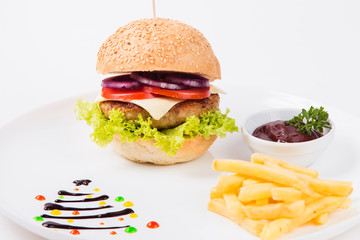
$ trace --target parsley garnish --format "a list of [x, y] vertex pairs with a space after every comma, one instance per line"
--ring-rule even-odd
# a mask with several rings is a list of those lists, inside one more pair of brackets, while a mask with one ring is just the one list
[[288, 124], [297, 127], [297, 132], [304, 134], [306, 133], [311, 136], [313, 130], [319, 131], [319, 132], [323, 133], [323, 128], [331, 128], [330, 123], [326, 120], [328, 120], [329, 115], [326, 111], [325, 112], [323, 107], [320, 107], [320, 109], [311, 106], [309, 110], [302, 109], [302, 112], [288, 121], [285, 122]]

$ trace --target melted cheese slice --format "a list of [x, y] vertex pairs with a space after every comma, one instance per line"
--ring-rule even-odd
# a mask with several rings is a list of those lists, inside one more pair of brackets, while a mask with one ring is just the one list
[[[126, 102], [130, 102], [135, 104], [141, 107], [147, 111], [155, 120], [159, 120], [160, 119], [175, 105], [181, 102], [186, 101], [186, 99], [178, 99], [166, 97], [156, 97], [156, 98], [137, 100], [125, 101], [127, 100], [122, 100], [120, 101]], [[218, 93], [222, 94], [226, 94], [224, 91], [219, 88], [212, 85], [210, 85], [210, 90], [212, 94]], [[110, 99], [106, 99], [101, 96], [100, 92], [96, 99], [97, 102], [107, 101], [109, 100], [118, 101], [120, 100]]]

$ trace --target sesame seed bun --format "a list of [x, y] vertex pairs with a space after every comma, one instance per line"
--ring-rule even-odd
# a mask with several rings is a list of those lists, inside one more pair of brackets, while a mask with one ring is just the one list
[[118, 153], [126, 159], [141, 163], [153, 163], [159, 165], [167, 165], [194, 160], [204, 154], [217, 138], [215, 135], [212, 136], [208, 139], [203, 138], [205, 137], [198, 136], [191, 138], [186, 139], [184, 143], [182, 148], [177, 152], [175, 156], [169, 157], [166, 154], [166, 153], [159, 148], [154, 146], [155, 140], [144, 141], [140, 140], [132, 142], [126, 142], [122, 143], [119, 136], [115, 135], [112, 142], [112, 146], [115, 150]]
[[134, 21], [120, 28], [103, 43], [98, 53], [98, 59], [96, 68], [99, 73], [103, 74], [139, 71], [163, 71], [184, 72], [202, 75], [212, 81], [216, 79], [221, 79], [220, 65], [209, 43], [203, 35], [196, 29], [188, 25], [175, 20], [159, 18], [148, 18]]

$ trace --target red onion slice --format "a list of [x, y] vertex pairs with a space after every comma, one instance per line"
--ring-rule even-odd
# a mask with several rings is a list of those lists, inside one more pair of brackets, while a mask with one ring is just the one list
[[172, 83], [182, 84], [190, 87], [199, 88], [209, 87], [210, 85], [210, 81], [207, 79], [203, 77], [196, 75], [186, 74], [176, 73], [174, 74], [170, 74], [165, 76], [165, 80]]
[[128, 75], [122, 75], [120, 76], [115, 76], [107, 78], [103, 80], [101, 86], [106, 88], [123, 89], [133, 89], [141, 86], [143, 85], [139, 82], [134, 80]]
[[187, 89], [188, 87], [182, 84], [166, 82], [162, 80], [160, 76], [162, 74], [150, 73], [142, 73], [142, 74], [134, 72], [130, 74], [130, 76], [131, 78], [143, 84], [158, 87], [163, 89], [176, 90], [180, 90]]

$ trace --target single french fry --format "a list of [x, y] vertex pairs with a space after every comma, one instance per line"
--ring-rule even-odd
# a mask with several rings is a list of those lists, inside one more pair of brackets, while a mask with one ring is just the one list
[[325, 213], [321, 214], [317, 216], [313, 219], [314, 223], [318, 225], [322, 225], [326, 223], [328, 219], [328, 213]]
[[210, 192], [210, 199], [222, 198], [222, 194], [218, 192], [217, 193], [217, 189], [216, 187], [212, 187], [211, 191]]
[[285, 231], [289, 229], [290, 228], [289, 226], [291, 223], [290, 219], [282, 218], [281, 218], [270, 222], [264, 226], [263, 230], [260, 235], [260, 239], [263, 240], [276, 240], [282, 235], [286, 233]]
[[299, 175], [301, 179], [302, 178], [309, 182], [314, 191], [323, 194], [328, 194], [344, 196], [349, 196], [352, 191], [352, 182], [346, 181], [331, 180], [325, 179], [320, 179], [311, 177], [304, 175]]
[[241, 217], [245, 217], [245, 215], [242, 208], [243, 208], [243, 204], [240, 202], [235, 194], [236, 193], [225, 193], [223, 194], [223, 198], [224, 198], [227, 211], [237, 216]]
[[281, 201], [290, 202], [302, 199], [303, 195], [300, 191], [290, 187], [275, 187], [271, 189], [271, 191], [272, 199], [275, 200]]
[[254, 205], [248, 205], [243, 207], [243, 210], [246, 216], [252, 219], [266, 219], [271, 220], [281, 218], [292, 218], [300, 216], [304, 211], [305, 207], [305, 203], [304, 200], [294, 201], [296, 202], [286, 203], [281, 203], [269, 204], [260, 206]]
[[306, 206], [304, 212], [298, 217], [291, 219], [285, 219], [281, 218], [268, 223], [268, 226], [265, 226], [263, 231], [261, 234], [261, 240], [274, 240], [278, 238], [285, 233], [289, 232], [295, 228], [311, 220], [317, 216], [339, 208], [346, 199], [346, 197], [327, 196], [327, 197], [322, 198], [313, 202]]
[[348, 198], [341, 204], [340, 208], [343, 209], [348, 209], [351, 205], [352, 203], [352, 199]]
[[247, 202], [254, 201], [262, 199], [267, 199], [272, 197], [271, 193], [271, 189], [275, 187], [275, 185], [271, 183], [257, 183], [259, 184], [254, 184], [242, 187], [239, 192], [238, 199], [243, 202]]
[[243, 186], [246, 186], [254, 184], [260, 183], [260, 182], [254, 179], [252, 179], [248, 178], [250, 179], [245, 179], [243, 182]]
[[318, 171], [313, 169], [301, 167], [301, 166], [296, 165], [283, 161], [279, 159], [273, 158], [269, 156], [262, 154], [258, 153], [254, 153], [251, 157], [251, 162], [258, 163], [258, 164], [273, 163], [278, 165], [283, 168], [299, 173], [311, 176], [316, 178], [317, 176], [318, 178]]
[[223, 194], [223, 193], [234, 192], [238, 192], [240, 187], [242, 186], [242, 182], [244, 181], [244, 177], [242, 177], [238, 174], [234, 174], [232, 175], [220, 175], [218, 178], [218, 183], [216, 187], [218, 193]]
[[257, 199], [256, 201], [256, 205], [264, 205], [269, 203], [269, 198], [264, 198], [262, 199]]
[[264, 227], [266, 222], [265, 221], [257, 220], [253, 220], [248, 218], [242, 217], [237, 216], [227, 211], [224, 199], [214, 199], [209, 202], [208, 206], [208, 210], [223, 216], [231, 220], [239, 225], [254, 235], [259, 237]]
[[241, 160], [233, 160], [217, 159], [213, 161], [213, 169], [219, 171], [238, 173], [248, 176], [252, 176], [258, 178], [272, 182], [281, 184], [287, 186], [291, 186], [303, 192], [308, 195], [312, 195], [313, 191], [309, 184], [305, 181], [301, 179], [295, 174], [289, 174], [289, 172], [281, 169], [273, 168], [258, 164]]

